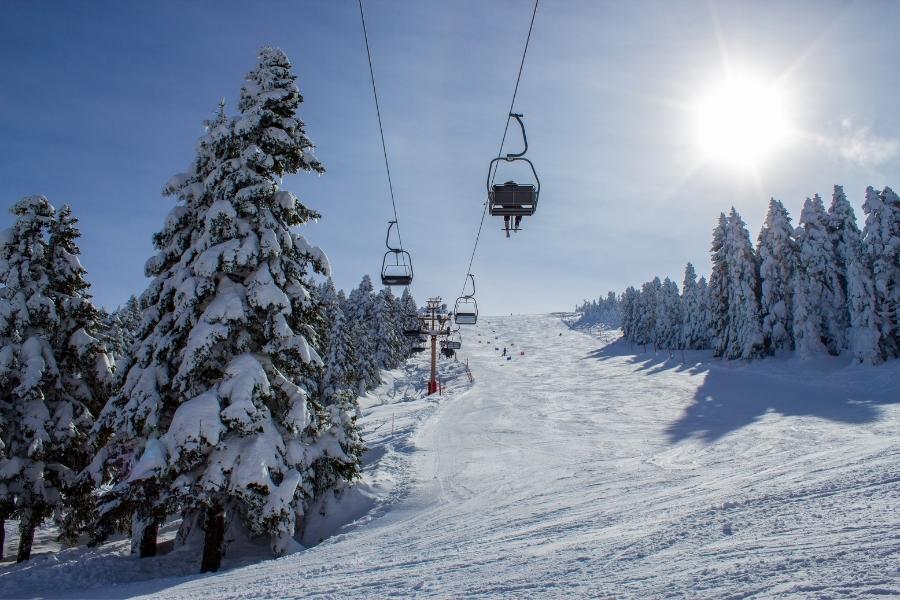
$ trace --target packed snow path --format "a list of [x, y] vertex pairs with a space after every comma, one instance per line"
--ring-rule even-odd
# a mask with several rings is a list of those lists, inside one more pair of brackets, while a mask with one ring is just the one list
[[489, 318], [465, 332], [462, 358], [469, 357], [476, 384], [444, 401], [413, 435], [404, 486], [391, 505], [305, 552], [204, 577], [161, 580], [105, 589], [104, 594], [119, 596], [154, 592], [172, 598], [462, 596], [691, 597], [860, 597], [879, 594], [900, 595], [900, 373], [897, 363], [874, 369], [848, 366], [836, 358], [813, 363], [774, 359], [751, 364], [710, 361], [706, 355], [633, 354], [621, 342], [607, 346], [595, 336], [570, 330], [555, 316]]

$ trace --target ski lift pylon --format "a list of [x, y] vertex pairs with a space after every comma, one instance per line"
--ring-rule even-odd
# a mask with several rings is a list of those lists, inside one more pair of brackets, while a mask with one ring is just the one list
[[395, 220], [389, 222], [385, 244], [388, 251], [384, 254], [382, 266], [381, 277], [383, 286], [406, 286], [410, 285], [413, 279], [413, 271], [410, 253], [400, 248], [391, 247], [389, 238], [391, 230], [398, 222]]

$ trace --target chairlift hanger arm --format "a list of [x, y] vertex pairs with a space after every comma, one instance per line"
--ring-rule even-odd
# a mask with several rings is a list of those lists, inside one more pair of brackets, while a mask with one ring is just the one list
[[396, 220], [391, 220], [393, 221], [389, 221], [389, 226], [387, 231], [386, 236], [385, 244], [388, 250], [395, 253], [399, 253], [402, 249], [402, 240], [399, 248], [395, 248], [390, 245], [389, 239], [390, 233], [393, 227], [398, 224]]
[[528, 149], [528, 142], [522, 117], [524, 115], [520, 113], [510, 113], [509, 117], [516, 119], [520, 127], [524, 144], [524, 149], [519, 153], [507, 153], [505, 158], [508, 162], [524, 156]]

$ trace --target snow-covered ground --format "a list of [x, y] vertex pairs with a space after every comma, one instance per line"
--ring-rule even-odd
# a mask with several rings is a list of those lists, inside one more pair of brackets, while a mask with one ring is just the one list
[[[220, 573], [203, 576], [176, 551], [152, 560], [126, 557], [124, 542], [37, 556], [30, 564], [0, 568], [0, 597], [120, 597], [146, 594], [175, 598], [237, 598], [435, 596], [696, 598], [753, 597], [822, 598], [900, 595], [900, 362], [869, 369], [835, 359], [722, 363], [702, 354], [643, 354], [597, 335], [571, 330], [555, 315], [490, 318], [464, 332], [463, 359], [468, 357], [476, 382], [470, 386], [461, 365], [444, 362], [448, 393], [442, 398], [422, 398], [420, 388], [426, 357], [419, 357], [366, 400], [364, 422], [370, 462], [363, 485], [343, 499], [337, 512], [347, 524], [322, 521], [309, 527], [307, 543], [324, 540], [302, 552], [276, 560], [229, 557]], [[7, 556], [15, 541], [8, 530]], [[512, 359], [499, 355], [506, 346]]]

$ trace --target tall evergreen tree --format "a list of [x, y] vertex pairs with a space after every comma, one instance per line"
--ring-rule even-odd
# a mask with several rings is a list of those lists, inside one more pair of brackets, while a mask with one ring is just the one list
[[49, 279], [51, 296], [55, 303], [58, 321], [52, 344], [64, 397], [81, 415], [82, 427], [69, 431], [68, 466], [72, 469], [65, 492], [65, 511], [57, 511], [57, 517], [63, 528], [63, 534], [69, 542], [74, 542], [91, 513], [93, 488], [76, 482], [72, 476], [88, 465], [92, 458], [88, 438], [94, 418], [100, 413], [108, 399], [113, 385], [113, 358], [102, 339], [101, 313], [92, 303], [86, 269], [80, 263], [77, 241], [81, 234], [77, 227], [78, 222], [68, 205], [64, 205], [50, 224], [48, 246], [50, 264]]
[[879, 346], [884, 357], [896, 357], [900, 356], [900, 285], [900, 198], [888, 187], [881, 193], [868, 186], [863, 207], [866, 217], [864, 232], [864, 247], [872, 268], [879, 333]]
[[4, 511], [3, 520], [13, 515], [20, 520], [20, 542], [17, 561], [29, 559], [35, 529], [60, 502], [64, 482], [60, 476], [67, 468], [55, 468], [64, 457], [51, 435], [59, 429], [50, 420], [55, 411], [45, 393], [55, 387], [57, 376], [50, 343], [57, 323], [57, 315], [49, 287], [47, 232], [55, 211], [45, 197], [30, 196], [22, 199], [11, 208], [16, 219], [12, 228], [3, 232], [0, 260], [0, 344], [0, 381], [2, 385], [1, 415], [3, 456], [0, 460], [0, 506]]
[[373, 306], [373, 316], [374, 350], [376, 362], [381, 369], [393, 369], [403, 360], [402, 351], [402, 334], [399, 321], [399, 305], [389, 287], [385, 287], [375, 296]]
[[662, 287], [661, 280], [657, 277], [642, 285], [638, 302], [638, 312], [636, 330], [636, 342], [645, 346], [652, 346], [655, 352], [658, 348], [657, 313], [657, 306]]
[[729, 318], [729, 273], [730, 269], [727, 243], [728, 221], [724, 213], [720, 213], [717, 224], [713, 231], [713, 237], [711, 247], [711, 270], [708, 288], [708, 302], [710, 322], [710, 333], [716, 356], [723, 356], [728, 341], [726, 335]]
[[832, 349], [836, 354], [849, 347], [848, 332], [850, 325], [847, 278], [848, 263], [851, 257], [854, 240], [859, 238], [860, 234], [853, 211], [841, 186], [835, 185], [833, 189], [832, 201], [827, 213], [826, 226], [831, 246], [831, 254], [834, 267], [829, 270], [828, 299], [831, 305], [828, 310], [833, 316], [834, 321], [829, 324], [829, 334], [833, 337]]
[[360, 433], [356, 422], [359, 412], [354, 375], [355, 350], [352, 345], [351, 330], [345, 318], [339, 297], [335, 290], [332, 280], [328, 278], [322, 287], [321, 299], [325, 310], [328, 329], [322, 341], [324, 364], [318, 383], [318, 396], [328, 415], [329, 433], [340, 447], [340, 452], [330, 452], [326, 460], [321, 462], [317, 475], [320, 488], [338, 487], [345, 482], [355, 480], [360, 474], [361, 457], [364, 449]]
[[817, 195], [806, 199], [796, 233], [799, 252], [798, 268], [794, 280], [794, 332], [797, 351], [802, 356], [808, 356], [830, 350], [836, 354], [836, 342], [829, 334], [829, 320], [835, 317], [828, 285], [836, 279], [832, 274], [835, 269], [833, 249], [827, 231], [827, 217], [821, 200]]
[[709, 305], [709, 287], [705, 277], [701, 276], [697, 283], [697, 296], [699, 300], [702, 327], [698, 342], [697, 349], [708, 349], [711, 347], [712, 329], [711, 323], [712, 323]]
[[686, 265], [683, 279], [681, 300], [683, 319], [680, 347], [686, 349], [700, 349], [704, 347], [706, 339], [706, 316], [698, 285], [694, 267], [690, 262]]
[[155, 240], [159, 253], [147, 263], [147, 271], [154, 279], [142, 299], [148, 313], [136, 356], [120, 395], [109, 406], [105, 447], [120, 440], [139, 458], [118, 480], [106, 512], [126, 504], [135, 512], [133, 539], [140, 538], [142, 550], [155, 544], [155, 531], [162, 515], [178, 509], [186, 522], [199, 522], [206, 533], [201, 571], [218, 569], [226, 527], [268, 537], [276, 555], [291, 548], [308, 504], [325, 491], [317, 485], [317, 466], [342, 451], [329, 432], [329, 414], [298, 382], [313, 380], [322, 362], [317, 352], [314, 325], [323, 315], [311, 292], [310, 270], [328, 275], [326, 256], [292, 229], [320, 216], [279, 186], [282, 176], [303, 171], [323, 172], [296, 112], [302, 100], [288, 58], [279, 50], [265, 47], [241, 91], [240, 116], [231, 122], [220, 113], [199, 145], [197, 158], [190, 173], [173, 179], [165, 190], [181, 199]]
[[17, 218], [12, 228], [4, 233], [0, 250], [0, 391], [0, 417], [3, 453], [0, 464], [0, 518], [18, 517], [20, 529], [19, 562], [30, 558], [35, 527], [52, 515], [61, 519], [73, 506], [72, 476], [85, 465], [88, 458], [86, 439], [93, 420], [92, 410], [104, 403], [105, 387], [110, 380], [109, 363], [99, 342], [92, 335], [98, 313], [89, 301], [88, 288], [78, 257], [76, 221], [67, 207], [57, 216], [52, 204], [43, 196], [28, 196], [19, 201], [11, 210]]
[[[114, 531], [130, 527], [133, 551], [143, 557], [155, 555], [158, 527], [167, 515], [180, 509], [175, 497], [166, 490], [167, 461], [161, 440], [186, 393], [174, 381], [193, 325], [199, 322], [199, 311], [208, 302], [197, 296], [213, 294], [215, 281], [208, 268], [202, 280], [197, 280], [192, 263], [206, 250], [195, 243], [203, 236], [203, 245], [215, 248], [216, 237], [224, 237], [235, 229], [224, 202], [215, 206], [224, 215], [208, 214], [223, 182], [237, 167], [239, 148], [230, 122], [221, 103], [216, 118], [204, 122], [206, 133], [198, 140], [196, 156], [189, 172], [173, 176], [162, 191], [167, 196], [175, 196], [179, 201], [170, 211], [161, 230], [152, 237], [157, 253], [145, 264], [145, 274], [153, 279], [139, 299], [145, 315], [132, 348], [126, 373], [120, 373], [121, 385], [98, 419], [93, 432], [95, 456], [90, 469], [84, 474], [96, 487], [114, 485], [113, 489], [98, 499], [98, 520], [92, 529], [92, 540], [97, 544]], [[241, 260], [247, 262], [252, 247], [249, 242]], [[236, 263], [237, 253], [233, 249], [231, 263]], [[215, 236], [214, 226], [222, 230], [220, 236]], [[158, 454], [154, 462], [148, 450]]]
[[[400, 300], [401, 321], [400, 325], [402, 334], [406, 331], [416, 330], [420, 328], [420, 321], [418, 318], [418, 306], [408, 287], [405, 288]], [[404, 358], [408, 358], [412, 353], [415, 338], [404, 335], [404, 341], [403, 354]]]
[[629, 286], [624, 292], [622, 296], [622, 329], [624, 339], [633, 342], [637, 341], [638, 316], [640, 297], [640, 293], [633, 286]]
[[832, 287], [838, 286], [838, 292], [832, 296], [833, 311], [840, 322], [841, 330], [846, 330], [847, 335], [840, 340], [841, 346], [849, 348], [858, 360], [872, 364], [880, 362], [881, 356], [878, 344], [878, 333], [871, 265], [862, 247], [862, 235], [857, 225], [853, 210], [841, 186], [835, 185], [831, 205], [828, 212], [828, 229], [833, 251], [838, 267]]
[[353, 345], [356, 349], [356, 367], [354, 377], [359, 386], [359, 394], [363, 395], [367, 389], [380, 384], [380, 366], [375, 353], [374, 327], [375, 313], [373, 288], [370, 276], [364, 275], [358, 287], [351, 291], [348, 297], [345, 314], [350, 324]]
[[851, 243], [847, 252], [847, 301], [849, 313], [849, 346], [857, 360], [869, 364], [879, 364], [884, 358], [879, 342], [880, 335], [876, 307], [876, 298], [871, 265], [867, 255], [863, 248], [861, 238]]
[[764, 350], [764, 346], [759, 314], [759, 285], [756, 259], [745, 224], [736, 210], [732, 208], [727, 223], [725, 246], [728, 258], [728, 299], [727, 322], [721, 355], [728, 359], [743, 358], [747, 359], [760, 357]]
[[767, 348], [770, 352], [793, 349], [792, 314], [793, 294], [792, 285], [797, 259], [797, 248], [793, 236], [793, 230], [788, 213], [780, 201], [773, 198], [769, 202], [768, 213], [758, 238], [757, 251], [760, 263], [760, 303], [762, 331]]
[[658, 347], [665, 349], [672, 350], [683, 348], [682, 341], [683, 316], [680, 296], [677, 284], [667, 277], [662, 282], [658, 298], [656, 320], [656, 340]]
[[139, 300], [135, 295], [131, 295], [123, 305], [102, 319], [107, 335], [109, 349], [114, 351], [118, 371], [120, 363], [124, 372], [130, 365], [128, 353], [136, 340], [140, 338], [140, 331], [143, 315]]

